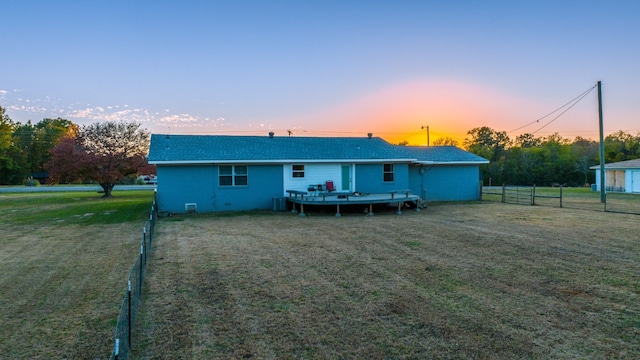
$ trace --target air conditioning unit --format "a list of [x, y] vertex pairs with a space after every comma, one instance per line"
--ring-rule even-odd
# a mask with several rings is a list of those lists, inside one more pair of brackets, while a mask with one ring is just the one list
[[185, 213], [196, 213], [197, 211], [197, 203], [185, 203]]

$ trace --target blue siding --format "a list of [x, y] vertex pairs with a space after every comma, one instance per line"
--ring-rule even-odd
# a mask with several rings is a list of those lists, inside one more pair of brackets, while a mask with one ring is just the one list
[[366, 193], [384, 193], [397, 190], [409, 189], [409, 171], [408, 164], [394, 164], [394, 182], [383, 182], [383, 164], [379, 164], [356, 164], [356, 187], [355, 191]]
[[282, 196], [283, 190], [283, 174], [282, 165], [270, 165], [248, 166], [248, 185], [236, 187], [220, 187], [218, 183], [218, 166], [212, 165], [194, 165], [192, 166], [158, 166], [158, 202], [159, 210], [175, 213], [183, 213], [185, 209], [185, 203], [196, 203], [198, 212], [234, 211], [272, 208], [272, 198]]
[[475, 165], [437, 165], [435, 166], [423, 166], [423, 175], [420, 174], [420, 167], [414, 165], [410, 169], [410, 176], [411, 188], [413, 193], [420, 196], [428, 201], [454, 201], [479, 200], [479, 166]]

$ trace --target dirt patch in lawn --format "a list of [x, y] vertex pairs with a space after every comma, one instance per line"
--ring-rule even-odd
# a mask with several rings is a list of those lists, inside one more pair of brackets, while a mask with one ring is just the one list
[[407, 211], [404, 215], [378, 214], [373, 217], [351, 214], [339, 218], [312, 214], [303, 218], [287, 213], [261, 213], [230, 216], [192, 216], [163, 219], [156, 226], [156, 240], [147, 275], [144, 298], [133, 339], [133, 358], [578, 358], [634, 358], [640, 356], [640, 265], [637, 216], [576, 210], [484, 203], [434, 206], [420, 212]]

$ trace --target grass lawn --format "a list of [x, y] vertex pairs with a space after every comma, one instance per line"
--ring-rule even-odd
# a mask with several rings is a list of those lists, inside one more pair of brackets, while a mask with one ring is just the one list
[[113, 333], [129, 270], [139, 250], [142, 228], [148, 216], [153, 195], [151, 191], [114, 192], [114, 199], [102, 199], [98, 193], [93, 192], [0, 194], [0, 213], [2, 217], [0, 228], [0, 317], [3, 321], [0, 327], [0, 359], [107, 359], [113, 346]]
[[640, 358], [640, 245], [637, 215], [484, 202], [467, 204], [440, 204], [419, 212], [408, 211], [402, 216], [378, 213], [371, 217], [347, 213], [340, 218], [312, 213], [303, 218], [287, 213], [176, 216], [159, 220], [145, 286], [146, 292], [134, 333], [132, 359], [171, 358], [211, 359], [216, 358], [367, 358], [378, 359], [411, 358], [589, 359]]

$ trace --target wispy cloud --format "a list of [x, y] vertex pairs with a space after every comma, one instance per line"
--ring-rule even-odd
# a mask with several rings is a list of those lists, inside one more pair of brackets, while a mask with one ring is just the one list
[[163, 129], [170, 128], [193, 128], [198, 129], [222, 126], [225, 119], [221, 117], [206, 117], [185, 113], [175, 113], [167, 108], [157, 111], [142, 107], [132, 107], [128, 104], [118, 104], [94, 105], [80, 102], [64, 103], [61, 99], [49, 96], [29, 98], [20, 90], [12, 90], [0, 89], [0, 105], [6, 109], [12, 119], [22, 122], [29, 120], [36, 121], [43, 118], [63, 117], [82, 125], [94, 122], [107, 121], [137, 121], [150, 128]]
[[197, 122], [200, 120], [199, 119], [191, 115], [187, 114], [175, 114], [177, 115], [172, 115], [164, 116], [159, 119], [160, 122], [165, 123], [190, 123]]

